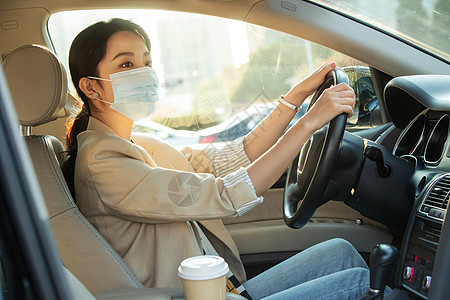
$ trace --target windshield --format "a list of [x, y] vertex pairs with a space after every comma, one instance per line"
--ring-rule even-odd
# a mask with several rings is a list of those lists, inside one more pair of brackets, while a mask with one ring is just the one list
[[338, 1], [332, 0], [315, 0], [315, 2], [341, 12], [377, 27], [408, 41], [446, 60], [450, 60], [450, 0], [377, 0], [365, 1], [343, 0]]

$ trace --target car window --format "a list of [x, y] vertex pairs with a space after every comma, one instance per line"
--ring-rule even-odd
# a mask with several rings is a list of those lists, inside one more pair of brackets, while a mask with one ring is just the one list
[[[285, 93], [297, 82], [325, 62], [335, 61], [340, 67], [357, 66], [368, 68], [359, 61], [316, 44], [284, 33], [239, 21], [188, 13], [148, 10], [100, 10], [96, 11], [76, 11], [56, 13], [49, 18], [48, 29], [55, 50], [66, 66], [69, 47], [76, 34], [90, 24], [116, 17], [132, 20], [142, 26], [148, 33], [151, 41], [151, 53], [154, 67], [158, 75], [160, 83], [160, 100], [156, 111], [151, 120], [137, 122], [133, 130], [154, 134], [174, 145], [227, 141], [246, 134], [256, 126], [274, 107], [279, 96]], [[306, 110], [306, 107], [296, 116], [297, 120]], [[358, 117], [356, 113], [354, 120], [350, 123], [355, 125]]]

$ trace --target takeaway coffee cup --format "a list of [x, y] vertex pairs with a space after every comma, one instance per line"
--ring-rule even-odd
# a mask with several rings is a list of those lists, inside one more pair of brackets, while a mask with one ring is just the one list
[[229, 270], [228, 265], [222, 257], [209, 255], [205, 255], [203, 256], [197, 256], [186, 259], [181, 263], [178, 269], [178, 274], [182, 281], [186, 300], [226, 300], [226, 275]]

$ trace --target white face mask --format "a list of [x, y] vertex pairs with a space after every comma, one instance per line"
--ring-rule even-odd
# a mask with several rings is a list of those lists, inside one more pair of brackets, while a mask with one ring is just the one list
[[110, 107], [126, 117], [135, 121], [148, 118], [153, 114], [156, 108], [156, 103], [159, 99], [158, 94], [158, 86], [159, 82], [155, 70], [149, 67], [139, 68], [115, 73], [110, 75], [110, 80], [91, 76], [87, 76], [87, 78], [107, 81], [111, 81], [114, 97], [114, 103], [98, 99], [94, 99], [102, 102], [111, 103]]

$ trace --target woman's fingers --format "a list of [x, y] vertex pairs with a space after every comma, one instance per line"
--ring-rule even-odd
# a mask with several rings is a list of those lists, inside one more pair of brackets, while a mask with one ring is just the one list
[[348, 85], [345, 83], [340, 83], [336, 85], [334, 85], [326, 89], [325, 90], [324, 92], [328, 90], [329, 91], [337, 92], [344, 91], [350, 91], [354, 93], [353, 89]]
[[331, 118], [343, 113], [346, 113], [351, 116], [353, 112], [354, 104], [354, 102], [352, 98], [337, 98], [329, 107], [331, 106]]
[[343, 90], [339, 92], [331, 92], [334, 93], [330, 98], [329, 101], [331, 101], [334, 106], [336, 111], [336, 115], [338, 115], [342, 113], [346, 113], [350, 118], [353, 114], [353, 110], [355, 106], [355, 96], [353, 90], [349, 91], [350, 90]]
[[345, 111], [347, 114], [349, 119], [350, 118], [353, 116], [354, 109], [353, 106], [349, 105], [350, 106], [345, 107], [349, 109], [346, 109]]
[[304, 79], [292, 88], [286, 95], [287, 98], [291, 98], [292, 103], [297, 103], [299, 106], [303, 100], [314, 92], [323, 82], [327, 74], [332, 70], [336, 68], [336, 63], [325, 63], [323, 64]]
[[334, 63], [325, 63], [323, 64], [306, 78], [305, 83], [309, 85], [309, 88], [311, 92], [312, 92], [318, 88], [323, 82], [327, 74], [331, 71], [336, 68], [336, 63], [332, 62]]
[[341, 83], [341, 84], [334, 86], [331, 87], [325, 90], [323, 94], [328, 94], [332, 97], [338, 99], [346, 99], [351, 102], [352, 102], [353, 107], [355, 103], [355, 94], [353, 89], [346, 84], [345, 83]]
[[332, 62], [333, 63], [324, 63], [317, 69], [311, 74], [314, 75], [318, 74], [320, 78], [323, 81], [327, 73], [336, 68], [336, 63]]
[[319, 129], [329, 121], [338, 115], [345, 113], [351, 118], [355, 104], [355, 96], [354, 92], [348, 85], [344, 84], [338, 84], [340, 85], [333, 86], [325, 90], [307, 114], [306, 118]]
[[345, 90], [343, 91], [336, 92], [334, 91], [328, 91], [328, 93], [329, 97], [344, 98], [348, 98], [352, 99], [353, 103], [355, 101], [354, 92], [352, 91]]

